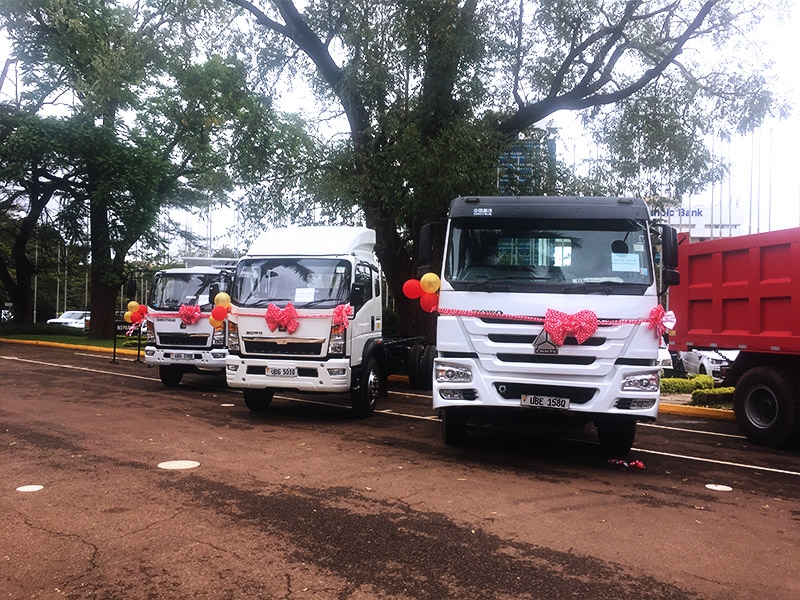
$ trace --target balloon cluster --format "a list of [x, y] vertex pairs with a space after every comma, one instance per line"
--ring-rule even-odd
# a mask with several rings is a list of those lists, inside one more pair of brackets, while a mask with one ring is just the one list
[[127, 323], [136, 324], [141, 323], [148, 311], [147, 306], [143, 304], [141, 305], [135, 301], [130, 301], [127, 306], [127, 312], [124, 313], [123, 318]]
[[211, 312], [209, 319], [210, 324], [215, 328], [219, 328], [223, 323], [230, 309], [230, 304], [231, 300], [229, 295], [224, 292], [219, 292], [214, 299], [214, 303], [215, 305]]
[[411, 299], [419, 299], [420, 307], [427, 312], [433, 312], [437, 310], [439, 298], [438, 291], [441, 284], [440, 278], [434, 272], [428, 272], [419, 279], [410, 279], [405, 282], [403, 286], [403, 292], [405, 296]]

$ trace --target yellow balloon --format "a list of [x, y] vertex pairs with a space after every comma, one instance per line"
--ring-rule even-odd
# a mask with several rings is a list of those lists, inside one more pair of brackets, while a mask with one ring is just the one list
[[224, 322], [213, 318], [214, 317], [209, 317], [209, 321], [211, 325], [215, 328], [219, 328], [222, 324]]
[[128, 310], [130, 311], [125, 312], [123, 316], [124, 321], [128, 323], [132, 323], [131, 316], [133, 311]]
[[138, 311], [140, 306], [138, 302], [134, 301], [130, 301], [127, 306], [128, 311], [132, 312], [130, 313], [136, 312]]
[[429, 293], [433, 293], [439, 290], [440, 286], [440, 279], [434, 272], [430, 272], [423, 275], [420, 279], [420, 286], [424, 292]]
[[214, 299], [214, 304], [217, 306], [221, 306], [227, 309], [230, 305], [231, 301], [229, 294], [223, 292], [219, 292]]

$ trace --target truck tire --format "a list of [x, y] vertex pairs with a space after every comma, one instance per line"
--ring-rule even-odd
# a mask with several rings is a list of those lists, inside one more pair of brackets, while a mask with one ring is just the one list
[[441, 432], [443, 441], [446, 445], [453, 446], [463, 445], [467, 440], [467, 415], [465, 410], [461, 407], [440, 408]]
[[409, 351], [408, 357], [407, 372], [409, 379], [409, 383], [412, 389], [421, 389], [421, 384], [420, 378], [421, 376], [421, 365], [425, 347], [421, 344], [414, 344]]
[[750, 440], [757, 444], [772, 447], [782, 446], [790, 438], [798, 424], [798, 393], [794, 386], [794, 381], [785, 371], [770, 367], [755, 367], [745, 372], [736, 384], [734, 396], [734, 409], [736, 420], [740, 428]]
[[634, 419], [623, 417], [604, 417], [599, 418], [594, 421], [601, 447], [609, 457], [623, 457], [628, 454], [633, 444], [635, 438], [637, 423]]
[[168, 387], [177, 387], [182, 379], [184, 371], [183, 367], [179, 365], [159, 365], [159, 376], [163, 384]]
[[433, 386], [433, 378], [434, 360], [436, 356], [436, 349], [435, 345], [425, 345], [422, 358], [420, 365], [419, 388], [425, 390], [431, 390]]
[[265, 412], [269, 407], [273, 399], [274, 393], [274, 389], [256, 389], [248, 388], [243, 390], [243, 396], [244, 402], [248, 409], [255, 413]]
[[381, 378], [377, 362], [374, 356], [368, 359], [366, 367], [361, 374], [358, 387], [351, 390], [351, 402], [354, 413], [357, 418], [367, 418], [373, 414], [378, 397], [381, 395]]

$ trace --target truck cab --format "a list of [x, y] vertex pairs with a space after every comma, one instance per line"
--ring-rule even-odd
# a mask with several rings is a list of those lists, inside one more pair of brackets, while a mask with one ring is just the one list
[[[663, 333], [648, 209], [642, 200], [629, 198], [497, 197], [461, 197], [451, 203], [447, 225], [437, 320], [437, 356], [434, 362], [433, 408], [439, 410], [444, 441], [450, 445], [464, 442], [468, 420], [497, 416], [594, 423], [602, 446], [612, 454], [627, 453], [633, 442], [637, 421], [654, 421], [658, 410], [660, 379], [658, 348]], [[674, 229], [666, 238], [671, 262], [676, 262]], [[675, 283], [676, 272], [666, 278]]]
[[378, 396], [386, 393], [386, 360], [382, 345], [381, 268], [374, 254], [375, 232], [363, 227], [317, 227], [277, 228], [261, 235], [237, 265], [231, 296], [228, 337], [227, 380], [229, 387], [242, 389], [245, 403], [254, 412], [268, 409], [276, 389], [316, 392], [351, 392], [354, 413], [361, 418], [372, 414]]
[[185, 258], [185, 267], [160, 270], [155, 274], [148, 302], [148, 310], [146, 316], [146, 334], [145, 363], [151, 366], [158, 366], [161, 381], [168, 387], [178, 386], [186, 372], [224, 372], [226, 352], [226, 324], [216, 327], [209, 320], [215, 297], [219, 292], [227, 292], [232, 278], [232, 259], [198, 258]]

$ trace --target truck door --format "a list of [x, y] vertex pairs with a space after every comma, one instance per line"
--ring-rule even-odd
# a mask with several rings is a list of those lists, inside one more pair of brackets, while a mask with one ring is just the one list
[[379, 295], [379, 274], [376, 267], [366, 262], [359, 262], [355, 264], [354, 282], [363, 285], [364, 291], [364, 302], [359, 306], [354, 307], [354, 317], [350, 324], [350, 347], [351, 365], [360, 365], [364, 347], [368, 340], [381, 335], [381, 301]]

